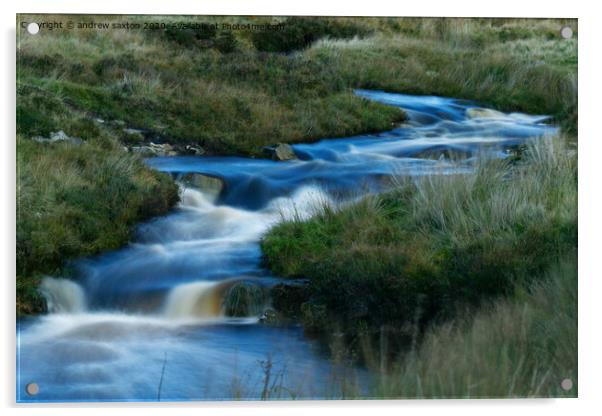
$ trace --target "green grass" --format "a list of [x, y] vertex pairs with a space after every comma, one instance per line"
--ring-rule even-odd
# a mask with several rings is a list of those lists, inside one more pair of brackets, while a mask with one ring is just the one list
[[97, 254], [103, 250], [116, 249], [128, 241], [130, 237], [130, 227], [142, 220], [167, 212], [178, 200], [178, 189], [169, 176], [151, 170], [145, 166], [140, 159], [118, 147], [113, 142], [99, 139], [89, 141], [77, 146], [69, 144], [43, 144], [17, 137], [17, 309], [20, 314], [34, 313], [43, 310], [43, 304], [36, 290], [40, 275], [61, 273], [66, 260], [82, 256]]
[[449, 318], [460, 305], [477, 305], [485, 299], [509, 294], [516, 283], [531, 281], [560, 256], [576, 247], [577, 221], [577, 187], [576, 152], [567, 148], [565, 139], [540, 139], [531, 143], [518, 163], [507, 161], [486, 161], [478, 165], [473, 175], [437, 175], [411, 181], [401, 179], [393, 190], [381, 195], [369, 196], [354, 204], [335, 209], [327, 207], [308, 221], [298, 219], [281, 223], [264, 236], [262, 243], [266, 264], [277, 276], [310, 278], [313, 295], [302, 307], [307, 329], [326, 332], [338, 325], [344, 332], [359, 333], [386, 325], [401, 329], [418, 321], [421, 327], [434, 320]]
[[[418, 348], [408, 353], [394, 364], [389, 371], [381, 376], [373, 393], [374, 397], [387, 398], [491, 398], [526, 397], [577, 397], [578, 388], [577, 371], [577, 257], [569, 254], [560, 264], [556, 264], [539, 281], [528, 286], [518, 286], [510, 297], [490, 304], [473, 314], [463, 315], [444, 325], [432, 328], [427, 332]], [[565, 391], [560, 385], [564, 379], [571, 379], [573, 388]]]
[[[81, 117], [123, 120], [131, 127], [147, 129], [173, 143], [200, 145], [210, 153], [260, 156], [262, 146], [278, 142], [305, 142], [327, 137], [343, 136], [389, 129], [392, 124], [403, 120], [403, 113], [394, 108], [367, 101], [352, 94], [353, 88], [373, 88], [414, 94], [434, 94], [479, 100], [505, 110], [516, 110], [553, 115], [570, 133], [576, 131], [576, 84], [577, 42], [559, 37], [561, 25], [570, 24], [577, 33], [576, 21], [530, 20], [339, 18], [164, 17], [128, 17], [127, 21], [184, 21], [190, 23], [283, 23], [286, 30], [265, 32], [214, 30], [110, 30], [99, 32], [83, 30], [42, 32], [36, 37], [20, 34], [18, 45], [18, 104], [26, 116], [17, 128], [25, 137], [62, 129], [71, 135], [88, 133], [74, 125], [68, 114], [73, 110]], [[59, 117], [54, 107], [70, 109]], [[124, 19], [117, 17], [106, 17], [113, 23]]]
[[370, 89], [383, 89], [388, 91], [424, 95], [437, 95], [476, 100], [506, 111], [519, 111], [534, 114], [549, 114], [568, 132], [576, 133], [577, 101], [576, 60], [577, 52], [577, 41], [552, 39], [538, 37], [502, 42], [476, 42], [474, 38], [483, 32], [477, 30], [462, 37], [444, 41], [437, 38], [410, 38], [398, 35], [392, 36], [379, 35], [361, 40], [326, 40], [318, 42], [306, 53], [314, 59], [325, 62], [334, 68], [347, 85]]
[[[399, 355], [390, 355], [386, 335], [374, 343], [363, 341], [359, 353], [373, 377], [362, 390], [358, 381], [357, 367], [346, 367], [350, 359], [348, 347], [332, 334], [329, 338], [336, 368], [328, 377], [329, 382], [326, 388], [316, 394], [333, 399], [430, 399], [539, 398], [578, 397], [578, 391], [578, 320], [577, 259], [575, 251], [563, 256], [541, 275], [528, 284], [517, 284], [507, 297], [486, 302], [477, 309], [459, 310], [455, 317], [442, 324], [429, 326], [418, 342], [414, 342]], [[299, 396], [297, 388], [285, 385], [283, 389], [272, 392], [271, 399], [294, 399]], [[561, 387], [564, 379], [572, 381], [572, 388], [566, 390]]]

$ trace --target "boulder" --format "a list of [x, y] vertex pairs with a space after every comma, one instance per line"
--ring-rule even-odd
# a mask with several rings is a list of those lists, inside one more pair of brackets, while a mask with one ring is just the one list
[[174, 150], [173, 146], [168, 143], [160, 144], [151, 142], [146, 146], [134, 146], [130, 147], [130, 150], [135, 153], [137, 153], [144, 157], [159, 156], [176, 156], [179, 154]]
[[135, 144], [142, 143], [144, 140], [144, 135], [142, 130], [128, 128], [124, 128], [123, 130], [122, 141], [126, 143]]
[[57, 132], [51, 132], [50, 138], [46, 138], [39, 136], [33, 137], [32, 139], [38, 142], [43, 143], [49, 143], [66, 142], [71, 144], [78, 145], [83, 142], [81, 138], [68, 136], [64, 131], [61, 130]]
[[196, 156], [202, 155], [206, 152], [205, 151], [202, 147], [198, 146], [186, 145], [185, 148], [186, 153], [192, 155], [198, 155]]
[[178, 154], [174, 149], [169, 143], [159, 144], [151, 142], [150, 142], [149, 146], [153, 151], [155, 155], [160, 156], [175, 156]]
[[187, 173], [179, 176], [177, 180], [185, 186], [195, 188], [200, 190], [207, 194], [208, 194], [217, 198], [221, 193], [225, 186], [224, 182], [219, 178], [197, 173]]
[[267, 146], [263, 148], [263, 152], [268, 155], [269, 155], [272, 160], [282, 161], [296, 159], [296, 155], [293, 149], [289, 144], [283, 143], [279, 143], [272, 146]]
[[144, 131], [140, 129], [130, 128], [124, 128], [123, 131], [124, 133], [133, 135], [137, 134], [142, 135], [144, 134]]
[[156, 156], [155, 150], [152, 147], [148, 146], [132, 146], [130, 149], [131, 152], [136, 153], [143, 157], [149, 157]]

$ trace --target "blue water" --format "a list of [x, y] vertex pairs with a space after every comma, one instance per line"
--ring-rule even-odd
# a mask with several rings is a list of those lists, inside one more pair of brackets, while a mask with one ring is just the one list
[[[369, 394], [370, 374], [364, 369], [343, 367], [332, 362], [323, 346], [305, 337], [300, 326], [273, 327], [260, 322], [261, 309], [269, 308], [269, 298], [261, 302], [257, 311], [244, 318], [227, 317], [221, 307], [226, 291], [241, 280], [265, 289], [280, 280], [261, 267], [259, 241], [264, 232], [283, 218], [308, 217], [325, 204], [333, 206], [349, 203], [366, 194], [386, 189], [392, 176], [413, 176], [440, 174], [470, 174], [477, 158], [507, 156], [507, 150], [531, 138], [554, 134], [556, 129], [544, 123], [548, 117], [480, 110], [474, 102], [438, 97], [413, 96], [358, 89], [357, 95], [404, 109], [410, 118], [402, 125], [388, 132], [293, 145], [298, 160], [283, 162], [235, 157], [165, 157], [146, 160], [149, 166], [179, 178], [188, 173], [202, 174], [213, 178], [213, 185], [181, 188], [181, 204], [168, 215], [137, 227], [136, 240], [123, 249], [74, 262], [77, 283], [57, 277], [45, 279], [42, 287], [50, 308], [50, 314], [18, 322], [17, 401], [22, 402], [51, 401], [122, 401], [259, 399], [264, 389], [266, 362], [271, 362], [269, 390], [271, 398], [334, 398], [342, 395], [334, 379], [356, 380], [364, 394]], [[33, 397], [24, 392], [28, 383], [37, 383], [41, 391]]]

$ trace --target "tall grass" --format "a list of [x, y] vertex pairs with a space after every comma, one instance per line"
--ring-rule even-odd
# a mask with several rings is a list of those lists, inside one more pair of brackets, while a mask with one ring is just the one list
[[[485, 302], [479, 309], [459, 310], [455, 317], [443, 323], [429, 326], [418, 342], [412, 344], [399, 355], [391, 355], [384, 336], [374, 344], [368, 340], [362, 344], [359, 353], [371, 376], [359, 379], [361, 368], [351, 362], [348, 348], [335, 333], [329, 335], [333, 364], [325, 385], [309, 391], [299, 386], [284, 383], [262, 395], [263, 399], [325, 398], [330, 399], [404, 399], [517, 398], [578, 397], [577, 348], [577, 271], [576, 252], [568, 252], [530, 284], [516, 284], [508, 297]], [[231, 393], [235, 400], [256, 398], [259, 381], [236, 379], [236, 389]], [[261, 361], [265, 383], [269, 380], [264, 365], [267, 361]], [[571, 386], [568, 390], [562, 387], [563, 380], [570, 380]]]
[[405, 93], [449, 96], [475, 100], [495, 106], [503, 110], [553, 115], [558, 123], [571, 133], [576, 132], [577, 96], [577, 39], [565, 40], [536, 37], [502, 42], [495, 38], [483, 42], [475, 41], [485, 32], [474, 28], [459, 41], [457, 36], [447, 36], [442, 39], [436, 38], [377, 34], [371, 38], [347, 40], [322, 40], [317, 42], [306, 53], [314, 59], [328, 62], [347, 85]]
[[177, 187], [168, 176], [148, 169], [136, 155], [127, 153], [110, 142], [91, 140], [78, 146], [66, 143], [47, 145], [18, 137], [17, 144], [17, 308], [19, 313], [30, 313], [40, 311], [43, 307], [36, 290], [38, 278], [42, 274], [60, 272], [66, 261], [76, 257], [95, 254], [103, 250], [114, 249], [127, 242], [130, 236], [130, 227], [141, 220], [164, 213], [178, 201]]
[[[518, 286], [515, 293], [508, 299], [500, 300], [486, 306], [474, 314], [463, 315], [446, 324], [431, 328], [425, 335], [420, 346], [400, 359], [387, 374], [381, 374], [373, 396], [384, 398], [496, 398], [529, 397], [577, 397], [577, 267], [575, 258], [570, 254], [567, 259], [554, 266], [537, 282], [528, 287]], [[564, 379], [572, 381], [572, 388], [566, 390], [561, 386]]]
[[277, 275], [310, 278], [313, 295], [302, 307], [309, 330], [328, 331], [333, 322], [354, 334], [389, 324], [403, 332], [408, 325], [410, 331], [417, 314], [418, 324], [422, 327], [432, 320], [447, 319], [462, 305], [475, 305], [488, 298], [509, 294], [516, 283], [532, 281], [560, 256], [576, 247], [577, 219], [577, 177], [575, 152], [567, 149], [566, 139], [556, 138], [531, 141], [520, 162], [488, 161], [479, 163], [474, 174], [433, 176], [411, 181], [402, 179], [396, 189], [381, 195], [368, 197], [357, 204], [336, 209], [326, 207], [323, 212], [307, 221], [295, 220], [284, 222], [272, 229], [261, 241], [266, 263]]

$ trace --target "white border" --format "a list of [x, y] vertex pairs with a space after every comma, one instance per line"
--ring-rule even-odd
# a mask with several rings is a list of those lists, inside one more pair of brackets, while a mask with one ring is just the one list
[[[1, 66], [4, 97], [2, 101], [2, 176], [2, 245], [0, 262], [5, 268], [1, 276], [3, 304], [1, 355], [2, 361], [0, 383], [1, 404], [8, 408], [6, 414], [83, 415], [106, 415], [107, 411], [131, 414], [163, 415], [167, 412], [176, 414], [195, 415], [211, 413], [229, 415], [234, 411], [252, 415], [281, 414], [325, 414], [335, 412], [363, 415], [372, 410], [381, 415], [415, 411], [440, 415], [502, 415], [538, 412], [566, 416], [568, 412], [591, 413], [599, 406], [602, 348], [599, 322], [602, 287], [599, 258], [601, 230], [600, 222], [602, 135], [596, 122], [600, 122], [600, 49], [602, 18], [593, 7], [577, 1], [550, 1], [529, 3], [523, 0], [507, 0], [502, 2], [436, 1], [397, 2], [374, 0], [363, 2], [306, 0], [302, 2], [288, 3], [273, 1], [219, 1], [196, 3], [184, 0], [146, 1], [142, 3], [111, 0], [88, 4], [82, 1], [62, 0], [31, 0], [26, 3], [2, 2], [2, 41], [4, 62]], [[308, 402], [231, 403], [127, 404], [88, 405], [45, 405], [41, 406], [15, 405], [14, 320], [15, 228], [15, 17], [16, 12], [26, 13], [195, 14], [310, 15], [453, 16], [480, 17], [579, 17], [579, 100], [580, 106], [579, 139], [579, 245], [579, 287], [579, 399], [551, 400], [492, 400]]]

